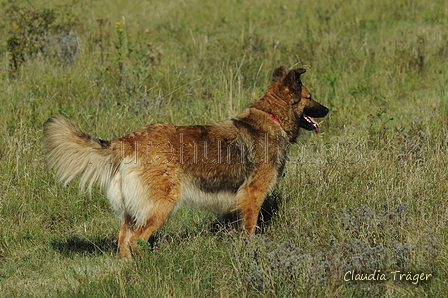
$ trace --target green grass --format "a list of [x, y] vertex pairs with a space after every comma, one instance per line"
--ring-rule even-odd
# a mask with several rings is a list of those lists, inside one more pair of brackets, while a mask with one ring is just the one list
[[[448, 3], [444, 1], [308, 1], [193, 1], [107, 2], [69, 2], [45, 1], [22, 2], [22, 18], [45, 7], [54, 9], [56, 17], [44, 53], [38, 50], [28, 54], [15, 73], [11, 71], [7, 40], [20, 32], [8, 16], [0, 19], [0, 86], [0, 291], [4, 297], [273, 297], [379, 297], [444, 297], [448, 289], [448, 200], [448, 59]], [[63, 114], [88, 133], [106, 139], [122, 135], [142, 125], [157, 121], [168, 121], [177, 125], [202, 124], [235, 116], [269, 84], [273, 69], [281, 65], [307, 68], [302, 81], [331, 112], [323, 121], [320, 135], [304, 131], [292, 151], [285, 175], [275, 188], [282, 198], [279, 209], [263, 233], [248, 241], [237, 233], [211, 232], [214, 215], [193, 209], [182, 209], [156, 234], [153, 247], [143, 243], [143, 254], [132, 261], [120, 261], [116, 255], [116, 234], [119, 224], [104, 195], [96, 188], [90, 195], [78, 192], [76, 181], [65, 188], [57, 182], [42, 153], [42, 124], [50, 115]], [[387, 281], [344, 281], [344, 273], [351, 270], [368, 274], [378, 270], [389, 275]], [[73, 57], [62, 51], [61, 31], [70, 27], [77, 36], [77, 53]], [[430, 280], [415, 285], [408, 281], [392, 281], [392, 271], [433, 274]], [[31, 39], [36, 37], [35, 31], [28, 29], [24, 34]]]

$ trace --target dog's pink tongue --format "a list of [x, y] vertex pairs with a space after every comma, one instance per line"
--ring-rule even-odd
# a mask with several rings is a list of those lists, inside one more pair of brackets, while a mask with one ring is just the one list
[[308, 116], [305, 117], [307, 121], [311, 123], [315, 128], [315, 131], [316, 133], [320, 133], [320, 128], [318, 123], [312, 118]]

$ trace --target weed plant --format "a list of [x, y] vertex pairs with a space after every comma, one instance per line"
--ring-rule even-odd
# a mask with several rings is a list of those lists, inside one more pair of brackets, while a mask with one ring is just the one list
[[[0, 292], [2, 297], [375, 297], [445, 297], [447, 292], [448, 234], [448, 72], [448, 1], [387, 1], [289, 0], [169, 1], [37, 1], [8, 1], [3, 3], [0, 36], [0, 177]], [[122, 135], [150, 122], [165, 121], [180, 125], [202, 124], [233, 117], [259, 95], [269, 83], [273, 69], [281, 65], [307, 68], [303, 81], [317, 99], [332, 111], [321, 123], [321, 135], [304, 131], [291, 151], [284, 176], [276, 186], [271, 219], [262, 224], [263, 232], [249, 239], [236, 231], [216, 230], [214, 215], [191, 208], [180, 209], [149, 243], [140, 243], [143, 253], [130, 262], [117, 259], [116, 236], [119, 224], [104, 195], [96, 187], [90, 195], [78, 191], [76, 182], [64, 187], [56, 181], [53, 171], [47, 167], [42, 151], [42, 123], [52, 115], [61, 114], [73, 120], [82, 130], [106, 140]], [[415, 284], [414, 275], [425, 273], [430, 277]], [[376, 280], [358, 280], [363, 275], [375, 274]]]

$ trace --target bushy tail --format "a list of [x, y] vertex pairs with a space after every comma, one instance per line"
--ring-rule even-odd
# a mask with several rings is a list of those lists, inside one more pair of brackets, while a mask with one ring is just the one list
[[87, 190], [90, 192], [93, 183], [97, 182], [101, 187], [105, 187], [109, 182], [113, 174], [114, 168], [110, 146], [110, 142], [91, 137], [80, 130], [69, 120], [62, 116], [53, 116], [44, 123], [44, 145], [47, 155], [49, 164], [55, 169], [60, 180], [66, 185], [79, 174], [81, 174], [80, 183], [81, 190], [85, 190], [87, 184]]

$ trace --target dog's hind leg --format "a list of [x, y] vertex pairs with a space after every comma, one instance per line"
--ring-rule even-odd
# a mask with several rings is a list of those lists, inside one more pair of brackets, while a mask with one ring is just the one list
[[170, 198], [164, 198], [157, 201], [154, 205], [154, 209], [148, 217], [143, 225], [138, 227], [134, 224], [130, 218], [127, 218], [120, 229], [118, 237], [119, 245], [119, 255], [123, 258], [127, 258], [131, 256], [131, 253], [138, 254], [137, 241], [139, 239], [145, 242], [147, 242], [153, 232], [161, 228], [168, 219], [174, 208], [175, 204]]
[[131, 218], [128, 216], [126, 216], [125, 220], [120, 229], [118, 235], [118, 243], [119, 255], [121, 258], [125, 258], [130, 257], [130, 239], [134, 233], [134, 230]]
[[127, 210], [128, 214], [132, 214], [132, 217], [127, 215], [119, 233], [119, 253], [121, 257], [129, 257], [133, 253], [138, 254], [137, 243], [137, 238], [147, 242], [152, 233], [162, 227], [168, 219], [173, 211], [178, 201], [180, 188], [178, 184], [173, 181], [166, 175], [159, 175], [158, 177], [152, 176], [151, 182], [147, 181], [142, 181], [144, 185], [147, 185], [146, 191], [131, 192], [128, 194], [133, 196], [132, 200], [128, 198], [129, 203]]
[[124, 199], [122, 191], [122, 182], [121, 175], [119, 173], [113, 176], [107, 188], [106, 194], [111, 204], [122, 223], [121, 227], [118, 234], [118, 243], [119, 255], [122, 257], [126, 257], [130, 255], [129, 245], [129, 241], [134, 232], [133, 231], [133, 217], [126, 212], [126, 208], [124, 203]]
[[166, 198], [158, 200], [154, 207], [154, 211], [152, 215], [147, 219], [144, 225], [140, 227], [135, 229], [134, 233], [130, 240], [133, 246], [135, 245], [138, 238], [146, 242], [148, 241], [153, 232], [159, 229], [163, 226], [170, 216], [175, 206], [175, 200], [169, 197], [164, 197]]

